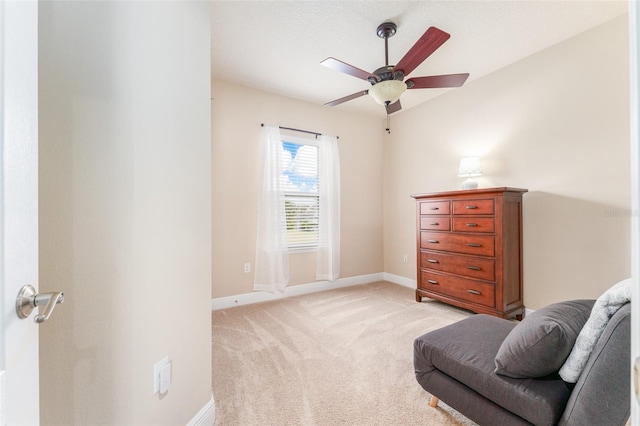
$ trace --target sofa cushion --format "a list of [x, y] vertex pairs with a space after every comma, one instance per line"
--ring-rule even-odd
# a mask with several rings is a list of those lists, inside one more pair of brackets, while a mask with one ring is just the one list
[[558, 371], [568, 357], [581, 330], [588, 319], [595, 300], [574, 300], [549, 305], [534, 312], [528, 316], [512, 330], [502, 343], [495, 358], [495, 373], [514, 378], [534, 378], [543, 377]]
[[620, 308], [631, 300], [631, 279], [626, 279], [619, 282], [610, 288], [597, 299], [592, 310], [589, 318], [582, 329], [577, 338], [574, 346], [563, 366], [559, 369], [559, 375], [567, 382], [572, 383], [576, 383], [589, 358], [592, 351], [610, 319]]

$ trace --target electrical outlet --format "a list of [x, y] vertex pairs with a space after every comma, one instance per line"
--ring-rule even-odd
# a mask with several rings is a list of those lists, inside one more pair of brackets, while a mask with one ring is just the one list
[[408, 263], [408, 256], [409, 255], [405, 254], [403, 256], [403, 263]]
[[248, 261], [247, 263], [244, 263], [244, 273], [250, 273], [251, 271], [251, 265]]

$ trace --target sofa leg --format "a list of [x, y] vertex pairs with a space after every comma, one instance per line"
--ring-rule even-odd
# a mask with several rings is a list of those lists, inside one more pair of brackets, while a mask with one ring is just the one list
[[437, 397], [433, 396], [431, 396], [429, 403], [430, 406], [433, 407], [437, 407], [438, 403], [439, 403], [439, 399]]

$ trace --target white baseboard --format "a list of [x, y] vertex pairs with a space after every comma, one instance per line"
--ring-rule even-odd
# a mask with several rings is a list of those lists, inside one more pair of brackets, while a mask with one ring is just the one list
[[215, 409], [215, 401], [212, 394], [210, 401], [203, 407], [200, 410], [191, 420], [186, 426], [214, 426], [216, 418]]
[[[416, 280], [384, 272], [345, 278], [341, 278], [332, 282], [328, 281], [324, 281], [287, 287], [284, 293], [253, 292], [232, 296], [217, 298], [211, 300], [211, 310], [213, 311], [232, 307], [273, 300], [334, 289], [384, 280], [390, 282], [413, 289], [415, 289], [417, 284]], [[525, 318], [536, 310], [525, 308]]]
[[211, 307], [212, 311], [238, 306], [261, 302], [275, 300], [295, 296], [356, 285], [379, 281], [386, 279], [384, 273], [375, 273], [366, 275], [344, 278], [340, 278], [335, 281], [323, 281], [306, 284], [295, 285], [287, 287], [283, 293], [253, 292], [232, 296], [217, 298], [211, 300]]
[[417, 283], [416, 279], [411, 279], [404, 277], [384, 272], [383, 277], [384, 280], [390, 282], [407, 287], [412, 289], [416, 289]]

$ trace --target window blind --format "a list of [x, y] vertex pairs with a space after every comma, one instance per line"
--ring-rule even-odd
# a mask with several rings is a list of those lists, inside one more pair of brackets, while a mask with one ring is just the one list
[[319, 190], [318, 167], [318, 146], [312, 143], [303, 143], [286, 140], [281, 143], [283, 149], [281, 158], [282, 168], [282, 179], [285, 195], [285, 211], [288, 246], [293, 248], [317, 247], [319, 218]]

